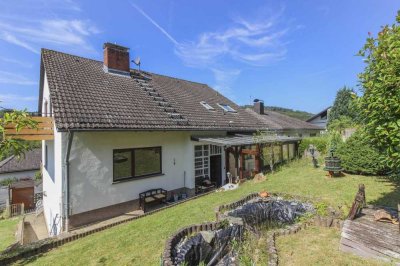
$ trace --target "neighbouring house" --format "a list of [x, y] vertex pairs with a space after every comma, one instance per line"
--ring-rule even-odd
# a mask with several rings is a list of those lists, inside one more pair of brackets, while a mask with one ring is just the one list
[[306, 122], [313, 124], [320, 127], [324, 129], [327, 129], [328, 119], [328, 114], [331, 108], [331, 106], [326, 108], [317, 114], [307, 120]]
[[248, 108], [245, 110], [256, 118], [262, 121], [265, 126], [265, 129], [272, 130], [276, 132], [280, 135], [287, 136], [291, 136], [303, 138], [306, 137], [313, 137], [319, 135], [324, 128], [283, 114], [265, 109], [263, 100], [255, 99], [253, 108]]
[[[242, 108], [205, 84], [165, 76], [130, 68], [129, 49], [115, 44], [107, 43], [103, 46], [104, 60], [98, 61], [42, 48], [40, 83], [39, 112], [54, 119], [54, 134], [42, 141], [43, 179], [43, 199], [44, 213], [49, 233], [53, 235], [139, 208], [139, 194], [150, 189], [162, 188], [168, 192], [168, 196], [184, 193], [188, 197], [195, 195], [198, 181], [206, 179], [220, 186], [225, 184], [228, 171], [234, 177], [244, 179], [259, 171], [264, 167], [260, 158], [260, 151], [272, 142], [281, 144], [276, 154], [276, 161], [289, 161], [298, 154], [299, 137], [290, 137], [279, 127], [272, 139], [256, 141], [253, 135], [257, 130], [265, 130], [271, 126], [269, 120]], [[279, 116], [273, 114], [274, 121], [279, 120]]]
[[[41, 149], [33, 149], [25, 153], [25, 155], [19, 158], [15, 156], [11, 156], [0, 162], [0, 182], [9, 179], [14, 179], [18, 180], [11, 185], [11, 199], [10, 203], [24, 203], [27, 208], [33, 208], [33, 199], [34, 193], [38, 193], [41, 192], [41, 184], [37, 183], [35, 186], [34, 178], [35, 174], [40, 171], [42, 154]], [[0, 209], [4, 207], [9, 196], [8, 188], [0, 186]]]

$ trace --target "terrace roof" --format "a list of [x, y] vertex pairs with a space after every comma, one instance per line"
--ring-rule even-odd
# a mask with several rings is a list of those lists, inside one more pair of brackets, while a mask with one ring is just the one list
[[225, 146], [232, 146], [247, 145], [267, 143], [272, 143], [276, 142], [285, 143], [296, 142], [302, 139], [297, 137], [277, 136], [272, 136], [256, 137], [252, 135], [243, 135], [237, 134], [232, 136], [220, 137], [200, 137], [192, 136], [191, 140], [195, 141], [207, 143], [212, 145]]

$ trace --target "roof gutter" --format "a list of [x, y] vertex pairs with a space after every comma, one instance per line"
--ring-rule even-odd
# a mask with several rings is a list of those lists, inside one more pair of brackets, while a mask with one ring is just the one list
[[74, 135], [74, 132], [68, 132], [68, 139], [66, 152], [65, 159], [64, 172], [65, 170], [64, 181], [65, 204], [64, 202], [63, 206], [65, 206], [63, 213], [63, 219], [64, 231], [68, 232], [69, 230], [69, 220], [70, 200], [70, 192], [69, 188], [70, 184], [69, 179], [69, 168], [70, 162], [69, 162], [72, 143]]

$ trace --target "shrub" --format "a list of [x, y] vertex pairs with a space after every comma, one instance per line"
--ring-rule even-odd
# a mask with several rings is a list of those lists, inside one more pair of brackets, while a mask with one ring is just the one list
[[363, 135], [363, 134], [359, 129], [345, 142], [338, 145], [336, 153], [341, 159], [343, 169], [347, 172], [355, 174], [376, 175], [386, 174], [388, 170], [384, 164], [381, 159], [381, 155], [378, 150], [373, 147]]
[[299, 146], [299, 150], [301, 155], [303, 155], [305, 150], [307, 150], [309, 146], [309, 145], [313, 145], [321, 154], [326, 154], [328, 141], [328, 136], [326, 135], [321, 135], [323, 136], [315, 137], [303, 138]]

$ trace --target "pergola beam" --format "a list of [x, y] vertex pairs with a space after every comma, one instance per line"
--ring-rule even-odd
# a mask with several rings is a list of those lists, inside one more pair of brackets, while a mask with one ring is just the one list
[[33, 120], [37, 122], [37, 128], [34, 129], [30, 128], [23, 128], [17, 132], [15, 124], [9, 124], [5, 126], [5, 137], [9, 139], [19, 139], [32, 141], [33, 140], [54, 140], [54, 125], [52, 117], [32, 117], [32, 121]]

